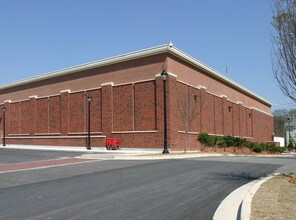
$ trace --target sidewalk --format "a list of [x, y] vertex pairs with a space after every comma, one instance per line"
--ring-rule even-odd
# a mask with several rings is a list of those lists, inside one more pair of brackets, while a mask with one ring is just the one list
[[92, 147], [91, 150], [87, 150], [86, 147], [82, 147], [64, 146], [53, 146], [33, 145], [13, 145], [7, 144], [5, 147], [1, 146], [0, 148], [9, 149], [13, 149], [34, 150], [54, 151], [73, 152], [78, 152], [92, 154], [113, 154], [132, 155], [136, 155], [155, 154], [159, 154], [163, 151], [160, 149], [156, 149], [148, 148], [150, 149], [132, 148], [122, 148], [119, 150], [108, 150], [107, 151], [105, 147]]
[[214, 153], [205, 153], [198, 151], [188, 151], [186, 154], [182, 151], [172, 151], [168, 154], [162, 154], [163, 149], [144, 148], [121, 148], [118, 150], [108, 150], [104, 147], [92, 147], [91, 150], [87, 150], [86, 147], [80, 147], [58, 146], [43, 146], [37, 145], [39, 146], [23, 145], [6, 145], [5, 147], [1, 146], [0, 148], [9, 149], [35, 150], [46, 151], [51, 151], [74, 152], [79, 152], [84, 153], [80, 158], [95, 159], [107, 159], [130, 160], [145, 160], [168, 159], [176, 159], [189, 158], [200, 157], [217, 156], [221, 156], [224, 154]]
[[25, 145], [8, 145], [4, 147], [0, 145], [0, 148], [9, 149], [37, 150], [52, 151], [75, 152], [79, 152], [84, 153], [81, 158], [96, 159], [107, 159], [130, 160], [147, 160], [170, 159], [181, 159], [203, 157], [223, 156], [250, 157], [292, 157], [296, 156], [295, 154], [287, 153], [280, 155], [270, 154], [272, 155], [254, 155], [244, 154], [222, 153], [193, 151], [187, 151], [185, 154], [184, 151], [172, 151], [168, 154], [162, 154], [163, 149], [149, 148], [121, 148], [118, 150], [108, 150], [104, 147], [92, 147], [91, 150], [87, 150], [86, 147], [80, 147], [58, 146], [45, 146], [37, 145], [39, 146]]

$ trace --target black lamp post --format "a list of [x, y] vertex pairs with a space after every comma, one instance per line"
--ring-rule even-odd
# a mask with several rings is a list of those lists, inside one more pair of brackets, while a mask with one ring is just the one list
[[163, 82], [163, 90], [164, 106], [164, 148], [162, 153], [164, 154], [169, 153], [168, 149], [167, 138], [167, 119], [166, 110], [167, 112], [166, 107], [166, 83], [167, 77], [168, 75], [166, 71], [163, 71], [161, 74], [161, 75]]
[[289, 134], [288, 132], [289, 136], [289, 140], [287, 140], [288, 144], [290, 143], [291, 134], [290, 130], [291, 131], [290, 127], [290, 123], [292, 119], [293, 118], [287, 117], [288, 125], [288, 130]]
[[6, 139], [4, 138], [6, 138], [5, 134], [6, 136], [5, 127], [6, 127], [5, 122], [5, 117], [6, 109], [4, 106], [2, 110], [3, 110], [3, 146], [6, 146]]
[[93, 97], [89, 96], [87, 97], [88, 105], [88, 133], [87, 146], [87, 150], [91, 150], [90, 141], [90, 106], [92, 98]]

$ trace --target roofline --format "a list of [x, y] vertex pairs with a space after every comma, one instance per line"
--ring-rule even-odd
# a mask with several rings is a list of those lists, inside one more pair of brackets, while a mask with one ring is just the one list
[[268, 105], [272, 106], [272, 103], [268, 101], [262, 97], [252, 92], [243, 86], [233, 80], [232, 80], [216, 70], [205, 64], [199, 61], [198, 60], [175, 47], [171, 47], [170, 49], [169, 47], [169, 52], [174, 55], [180, 58], [186, 62], [191, 64], [196, 67], [203, 70], [214, 77], [217, 78], [230, 85], [241, 91], [246, 93], [252, 97]]
[[47, 73], [15, 82], [6, 84], [0, 86], [0, 90], [8, 89], [9, 88], [23, 85], [40, 81], [66, 75], [80, 71], [84, 71], [90, 69], [101, 67], [114, 64], [139, 58], [146, 57], [163, 53], [169, 53], [198, 68], [203, 70], [214, 77], [221, 80], [226, 83], [245, 93], [258, 100], [270, 106], [272, 105], [272, 103], [259, 96], [232, 80], [217, 71], [180, 50], [173, 46], [171, 42], [170, 44], [166, 44], [133, 52], [120, 55], [104, 59], [83, 64], [59, 70]]

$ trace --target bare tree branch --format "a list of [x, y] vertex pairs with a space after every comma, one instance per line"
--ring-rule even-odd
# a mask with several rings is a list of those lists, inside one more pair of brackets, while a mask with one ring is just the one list
[[182, 85], [182, 86], [176, 88], [177, 101], [176, 106], [177, 104], [177, 116], [182, 126], [182, 129], [185, 133], [185, 139], [184, 143], [185, 143], [184, 149], [185, 153], [187, 151], [189, 138], [188, 135], [192, 128], [192, 126], [195, 120], [201, 113], [202, 112], [205, 100], [205, 96], [200, 90], [192, 88], [186, 85]]
[[273, 72], [274, 76], [278, 83], [280, 88], [285, 95], [295, 102], [296, 102], [296, 0], [274, 0], [273, 21], [273, 26], [275, 30], [274, 34], [272, 36], [273, 51], [272, 56]]

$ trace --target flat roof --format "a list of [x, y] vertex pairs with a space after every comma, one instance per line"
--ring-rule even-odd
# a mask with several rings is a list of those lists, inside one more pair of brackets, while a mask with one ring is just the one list
[[141, 58], [164, 53], [168, 53], [173, 55], [194, 66], [206, 72], [216, 78], [235, 88], [264, 103], [270, 106], [272, 105], [272, 103], [259, 96], [236, 82], [225, 76], [219, 72], [196, 59], [175, 47], [170, 43], [166, 44], [133, 52], [120, 55], [104, 59], [83, 64], [59, 70], [39, 75], [22, 80], [0, 86], [0, 90], [2, 90], [18, 86], [40, 81], [61, 76], [66, 75], [77, 72], [95, 68], [114, 64], [135, 59]]

